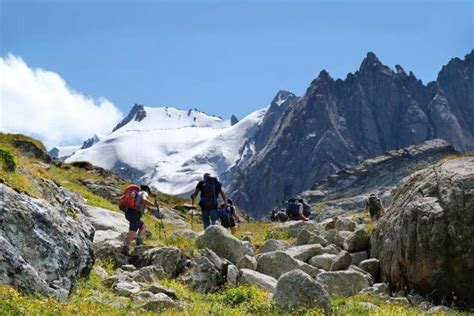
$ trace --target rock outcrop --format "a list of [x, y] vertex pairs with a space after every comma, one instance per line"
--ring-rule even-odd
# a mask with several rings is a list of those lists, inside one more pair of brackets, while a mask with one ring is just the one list
[[0, 282], [10, 284], [24, 293], [32, 294], [51, 295], [59, 299], [66, 299], [79, 277], [88, 275], [95, 260], [92, 241], [94, 236], [94, 230], [82, 213], [82, 209], [70, 192], [55, 186], [58, 202], [54, 204], [18, 193], [4, 184], [0, 184]]
[[244, 243], [229, 233], [226, 229], [221, 226], [217, 225], [209, 226], [204, 233], [196, 239], [196, 243], [197, 247], [201, 249], [208, 248], [212, 250], [219, 256], [229, 260], [234, 264], [238, 264], [243, 257], [247, 254], [251, 254], [253, 255], [252, 251], [247, 248]]
[[393, 290], [405, 289], [429, 296], [435, 301], [448, 300], [454, 301], [454, 295], [458, 304], [473, 305], [474, 299], [474, 233], [474, 156], [447, 161], [418, 172], [407, 179], [395, 190], [392, 203], [385, 216], [380, 220], [371, 237], [371, 256], [380, 259], [380, 272], [383, 280], [389, 282]]
[[375, 54], [369, 52], [357, 72], [349, 74], [344, 80], [334, 80], [324, 69], [310, 85], [304, 96], [291, 103], [273, 127], [265, 145], [234, 173], [227, 191], [238, 201], [241, 208], [255, 216], [260, 217], [280, 202], [298, 193], [309, 189], [317, 182], [349, 165], [353, 165], [366, 158], [375, 156], [388, 150], [407, 147], [430, 139], [439, 138], [447, 141], [460, 151], [472, 150], [474, 146], [473, 118], [474, 108], [474, 50], [462, 59], [455, 58], [443, 67], [436, 82], [425, 85], [411, 73], [407, 74], [399, 65], [393, 70], [382, 64]]
[[280, 308], [286, 309], [303, 308], [319, 308], [327, 312], [331, 311], [331, 306], [328, 293], [327, 293], [322, 286], [307, 274], [300, 270], [293, 270], [284, 274], [279, 278], [274, 296], [274, 299]]

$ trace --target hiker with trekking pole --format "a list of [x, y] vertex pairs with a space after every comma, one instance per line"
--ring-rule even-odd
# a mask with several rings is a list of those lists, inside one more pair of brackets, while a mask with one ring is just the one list
[[223, 191], [221, 183], [219, 182], [217, 178], [213, 177], [208, 173], [204, 173], [203, 180], [199, 181], [194, 192], [192, 193], [191, 197], [193, 207], [196, 198], [200, 193], [200, 200], [199, 205], [201, 208], [203, 227], [205, 229], [211, 225], [215, 225], [218, 219], [218, 198], [220, 194], [224, 202], [223, 207], [227, 207], [227, 198], [225, 192]]
[[129, 221], [129, 229], [125, 243], [122, 249], [122, 254], [128, 256], [130, 253], [130, 247], [134, 239], [136, 239], [136, 246], [141, 246], [144, 242], [145, 234], [147, 226], [141, 219], [145, 211], [145, 207], [155, 207], [159, 209], [159, 204], [156, 198], [153, 203], [147, 196], [152, 195], [150, 187], [146, 185], [139, 186], [132, 184], [126, 187], [119, 201], [119, 207], [125, 214], [127, 221]]

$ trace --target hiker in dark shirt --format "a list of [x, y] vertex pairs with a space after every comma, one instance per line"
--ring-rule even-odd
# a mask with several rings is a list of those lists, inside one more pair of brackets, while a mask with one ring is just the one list
[[200, 200], [199, 205], [201, 208], [202, 216], [202, 220], [204, 229], [211, 225], [215, 225], [217, 221], [218, 217], [217, 211], [218, 209], [218, 198], [220, 194], [224, 202], [224, 206], [227, 207], [227, 198], [220, 182], [215, 177], [211, 177], [210, 173], [205, 173], [203, 179], [204, 180], [199, 181], [194, 192], [192, 193], [191, 197], [193, 206], [196, 197], [200, 192]]
[[373, 221], [379, 220], [382, 215], [384, 214], [385, 210], [382, 202], [375, 194], [371, 194], [367, 200], [366, 203], [365, 210], [368, 212], [371, 219]]

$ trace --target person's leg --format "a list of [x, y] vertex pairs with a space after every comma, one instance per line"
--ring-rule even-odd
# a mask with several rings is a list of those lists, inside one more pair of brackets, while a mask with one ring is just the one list
[[210, 226], [210, 214], [209, 210], [201, 210], [202, 216], [202, 221], [204, 230], [205, 229], [209, 226]]
[[146, 224], [141, 221], [140, 220], [141, 224], [138, 233], [138, 238], [136, 240], [136, 245], [139, 246], [143, 244], [144, 242], [145, 235], [146, 229], [147, 228]]
[[217, 210], [210, 210], [209, 212], [211, 221], [211, 225], [215, 225], [216, 224], [218, 219], [218, 215]]
[[234, 236], [237, 232], [238, 231], [237, 226], [232, 226], [234, 227], [230, 227], [231, 232]]

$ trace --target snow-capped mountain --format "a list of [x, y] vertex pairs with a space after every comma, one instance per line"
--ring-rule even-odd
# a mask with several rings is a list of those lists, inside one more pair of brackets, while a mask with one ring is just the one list
[[253, 134], [265, 115], [266, 108], [253, 113], [232, 125], [230, 120], [225, 120], [215, 116], [208, 115], [195, 109], [185, 111], [170, 107], [161, 107], [157, 108], [135, 105], [128, 116], [118, 125], [111, 134], [103, 137], [91, 147], [80, 149], [74, 152], [66, 161], [88, 161], [98, 166], [112, 170], [137, 183], [146, 183], [158, 190], [165, 193], [178, 195], [187, 193], [193, 190], [197, 181], [201, 179], [204, 171], [219, 176], [231, 167], [239, 158], [239, 150], [246, 140]]

